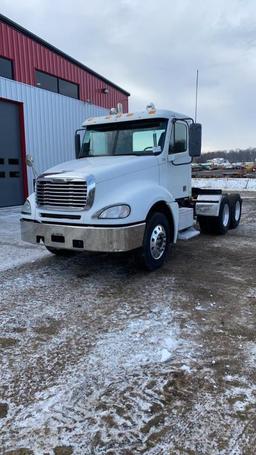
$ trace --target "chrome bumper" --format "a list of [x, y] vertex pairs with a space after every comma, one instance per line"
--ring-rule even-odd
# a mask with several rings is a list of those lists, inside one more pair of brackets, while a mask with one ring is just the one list
[[107, 252], [119, 252], [132, 250], [142, 246], [145, 227], [145, 223], [128, 226], [114, 227], [76, 226], [39, 223], [21, 219], [21, 238], [23, 241], [35, 244], [42, 242], [47, 246], [62, 249]]

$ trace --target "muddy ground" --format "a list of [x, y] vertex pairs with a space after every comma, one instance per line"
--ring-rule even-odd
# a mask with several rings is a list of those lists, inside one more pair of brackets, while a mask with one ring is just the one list
[[240, 227], [223, 237], [200, 236], [188, 241], [179, 242], [172, 250], [167, 264], [159, 271], [149, 274], [140, 270], [132, 255], [83, 254], [67, 258], [54, 257], [39, 246], [26, 245], [19, 240], [17, 209], [0, 211], [0, 352], [1, 360], [0, 383], [0, 454], [35, 455], [98, 455], [241, 454], [255, 454], [256, 435], [256, 193], [245, 193], [244, 198], [244, 213]]

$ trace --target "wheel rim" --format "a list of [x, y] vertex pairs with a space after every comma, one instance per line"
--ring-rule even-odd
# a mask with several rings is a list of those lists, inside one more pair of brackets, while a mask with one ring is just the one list
[[228, 204], [226, 203], [223, 208], [223, 213], [222, 218], [223, 226], [226, 227], [228, 226], [230, 218], [230, 209]]
[[238, 221], [239, 221], [241, 212], [241, 205], [239, 200], [237, 200], [235, 206], [235, 220]]
[[166, 247], [167, 240], [167, 236], [165, 228], [161, 225], [159, 224], [159, 225], [155, 226], [152, 232], [150, 239], [150, 250], [152, 257], [156, 260], [160, 259], [163, 255], [165, 251]]

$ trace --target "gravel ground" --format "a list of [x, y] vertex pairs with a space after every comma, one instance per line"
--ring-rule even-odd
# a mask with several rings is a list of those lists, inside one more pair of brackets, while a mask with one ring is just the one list
[[18, 209], [0, 209], [0, 352], [1, 360], [0, 383], [0, 454], [11, 455], [99, 455], [240, 454], [255, 454], [256, 440], [256, 337], [255, 332], [256, 310], [256, 194], [247, 192], [244, 196], [244, 213], [240, 227], [223, 237], [200, 236], [188, 241], [180, 241], [172, 250], [168, 261], [162, 269], [150, 274], [141, 271], [131, 255], [82, 254], [67, 258], [58, 258], [51, 255], [41, 246], [26, 245], [19, 240]]

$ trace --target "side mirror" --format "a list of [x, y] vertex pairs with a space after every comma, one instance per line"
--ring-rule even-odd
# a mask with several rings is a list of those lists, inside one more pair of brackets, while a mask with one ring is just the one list
[[80, 135], [81, 134], [77, 133], [75, 135], [75, 151], [76, 159], [78, 159], [80, 155], [81, 147], [81, 140]]
[[198, 123], [192, 123], [189, 127], [189, 155], [192, 157], [198, 157], [201, 155], [201, 151], [202, 131], [202, 125]]
[[27, 166], [32, 168], [33, 173], [34, 177], [34, 179], [36, 179], [38, 175], [37, 171], [35, 169], [34, 164], [34, 160], [32, 156], [30, 155], [26, 155], [26, 164]]
[[32, 156], [30, 155], [26, 155], [26, 165], [29, 167], [33, 167], [33, 165], [34, 161]]

